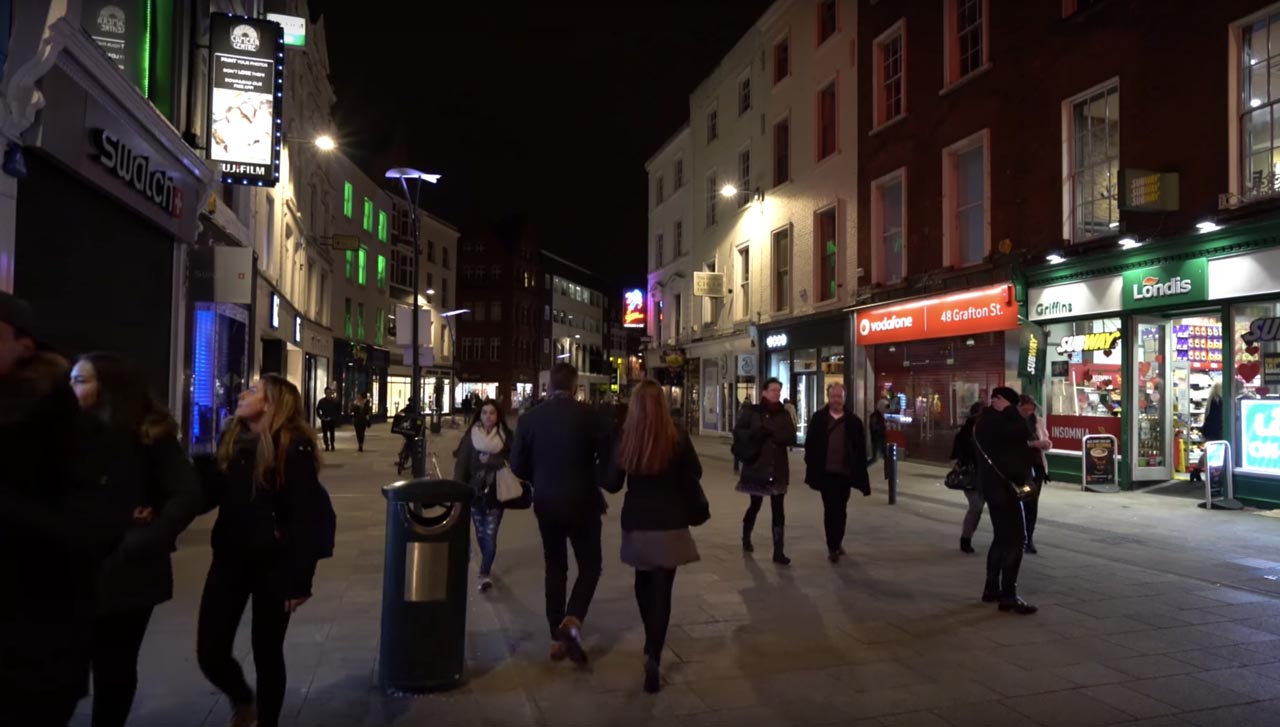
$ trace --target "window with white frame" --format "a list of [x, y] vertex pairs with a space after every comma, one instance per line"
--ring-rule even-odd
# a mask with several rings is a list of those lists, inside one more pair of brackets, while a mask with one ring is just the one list
[[775, 84], [790, 76], [790, 56], [789, 37], [785, 36], [773, 45], [773, 80]]
[[495, 362], [499, 361], [500, 354], [501, 338], [497, 337], [491, 337], [489, 343], [489, 359], [491, 362]]
[[683, 224], [681, 220], [675, 220], [673, 227], [673, 256], [678, 259], [683, 253]]
[[660, 174], [656, 179], [655, 186], [655, 196], [656, 204], [660, 204], [665, 200], [664, 179]]
[[707, 176], [706, 183], [705, 199], [706, 211], [706, 224], [708, 227], [717, 223], [717, 200], [719, 193], [717, 182], [717, 174], [713, 171]]
[[1067, 194], [1069, 200], [1070, 240], [1078, 242], [1106, 235], [1119, 227], [1119, 147], [1120, 143], [1119, 88], [1118, 81], [1069, 102], [1067, 112], [1068, 165]]
[[[706, 297], [706, 301], [704, 304], [704, 322], [707, 327], [713, 327], [718, 324], [723, 312], [724, 299], [721, 297]], [[704, 272], [713, 273], [717, 273], [717, 260], [713, 258], [704, 263]]]
[[[1280, 12], [1269, 16], [1264, 16], [1241, 28], [1239, 145], [1241, 152], [1241, 165], [1240, 194], [1245, 198], [1271, 193], [1280, 188], [1280, 133], [1273, 134], [1273, 125], [1280, 130]], [[1277, 38], [1277, 46], [1269, 49], [1269, 39], [1274, 34]]]
[[749, 147], [740, 151], [738, 156], [739, 186], [738, 190], [737, 201], [739, 208], [744, 207], [751, 202], [751, 174], [750, 151]]
[[905, 39], [905, 21], [899, 21], [874, 42], [873, 67], [874, 93], [873, 94], [875, 125], [880, 126], [900, 117], [905, 111], [905, 56], [906, 52]]
[[677, 159], [674, 164], [674, 170], [673, 189], [678, 190], [684, 186], [684, 165], [682, 159]]
[[815, 216], [815, 236], [814, 241], [818, 259], [818, 276], [817, 297], [819, 301], [830, 301], [836, 299], [840, 282], [838, 269], [839, 255], [839, 239], [837, 223], [837, 210], [834, 205], [818, 212]]
[[706, 121], [706, 130], [707, 142], [710, 143], [718, 138], [718, 113], [716, 109], [712, 108], [707, 112]]
[[818, 4], [818, 44], [820, 45], [837, 32], [837, 13], [835, 0], [821, 0]]
[[989, 196], [987, 166], [987, 131], [978, 134], [949, 147], [943, 153], [944, 248], [946, 252], [945, 263], [959, 267], [981, 263], [989, 251]]
[[740, 79], [738, 85], [738, 111], [739, 115], [744, 114], [751, 109], [751, 80], [749, 75]]
[[775, 312], [785, 311], [789, 308], [791, 293], [791, 230], [789, 225], [773, 231], [771, 237], [771, 251], [773, 275], [773, 307]]
[[872, 233], [873, 275], [874, 283], [892, 284], [901, 281], [905, 275], [905, 172], [900, 170], [872, 183]]
[[837, 152], [837, 99], [836, 84], [833, 80], [818, 93], [818, 113], [819, 125], [818, 152], [817, 156], [819, 160], [824, 159]]
[[773, 131], [774, 174], [773, 185], [777, 186], [790, 180], [790, 133], [789, 118], [785, 118], [775, 123]]
[[751, 318], [750, 288], [750, 277], [751, 267], [750, 244], [746, 243], [737, 248], [737, 293], [738, 297], [737, 316], [743, 319]]
[[664, 240], [662, 232], [657, 232], [655, 239], [655, 248], [654, 265], [655, 269], [663, 267], [665, 257], [664, 250]]
[[946, 0], [944, 4], [946, 41], [945, 60], [946, 84], [954, 83], [983, 68], [987, 62], [987, 13], [989, 0]]

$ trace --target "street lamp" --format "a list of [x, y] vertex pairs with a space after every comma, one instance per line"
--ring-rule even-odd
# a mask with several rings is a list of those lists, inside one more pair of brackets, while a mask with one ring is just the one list
[[[419, 331], [419, 313], [420, 309], [417, 292], [420, 281], [420, 223], [418, 213], [422, 181], [437, 184], [442, 175], [425, 173], [414, 169], [401, 167], [388, 170], [384, 176], [389, 179], [396, 179], [400, 181], [405, 200], [412, 210], [413, 228], [414, 291], [411, 323], [412, 327], [411, 382], [411, 392], [409, 406], [412, 416], [419, 417], [421, 410], [421, 385]], [[412, 471], [414, 478], [423, 478], [426, 472], [424, 447], [415, 446], [413, 450], [412, 463]], [[408, 179], [416, 180], [414, 194], [410, 195]]]
[[317, 148], [323, 151], [333, 151], [337, 147], [335, 140], [329, 135], [323, 134], [315, 138], [314, 143]]
[[[452, 324], [452, 318], [458, 315], [471, 312], [471, 309], [465, 308], [460, 308], [441, 313], [440, 316], [445, 322], [450, 335], [450, 378], [451, 382], [450, 401], [451, 422], [454, 421], [455, 411], [453, 397], [452, 398], [453, 390], [457, 385], [456, 376], [456, 332]], [[435, 291], [429, 290], [428, 293], [431, 294]]]

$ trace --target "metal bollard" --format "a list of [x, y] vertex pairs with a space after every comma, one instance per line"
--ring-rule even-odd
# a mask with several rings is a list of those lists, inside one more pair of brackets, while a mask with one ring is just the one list
[[889, 443], [886, 448], [887, 452], [886, 459], [887, 478], [888, 500], [888, 504], [895, 505], [897, 498], [898, 470], [898, 448], [896, 443]]

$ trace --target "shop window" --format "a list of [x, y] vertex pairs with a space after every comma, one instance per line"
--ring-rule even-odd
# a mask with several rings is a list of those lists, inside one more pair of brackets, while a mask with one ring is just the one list
[[1123, 391], [1122, 366], [1127, 343], [1122, 339], [1120, 318], [1106, 318], [1072, 323], [1052, 323], [1045, 328], [1046, 382], [1043, 405], [1046, 413], [1049, 432], [1055, 449], [1074, 452], [1081, 452], [1081, 438], [1087, 434], [1109, 433], [1121, 440], [1121, 414]]
[[1111, 234], [1119, 227], [1119, 152], [1120, 138], [1119, 87], [1117, 81], [1067, 103], [1068, 190], [1070, 231], [1069, 236], [1072, 242], [1079, 242]]
[[1276, 423], [1280, 423], [1280, 301], [1237, 305], [1232, 308], [1232, 337], [1234, 372], [1234, 406], [1225, 413], [1234, 417], [1235, 427], [1232, 445], [1236, 464], [1243, 470], [1271, 475], [1280, 475], [1280, 428]]

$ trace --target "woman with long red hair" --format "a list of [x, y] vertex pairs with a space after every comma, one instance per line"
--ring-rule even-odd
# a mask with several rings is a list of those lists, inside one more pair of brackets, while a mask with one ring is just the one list
[[652, 694], [660, 690], [660, 662], [669, 623], [674, 580], [677, 567], [700, 560], [689, 526], [704, 523], [709, 515], [699, 481], [703, 470], [687, 433], [677, 427], [671, 418], [663, 392], [657, 383], [649, 379], [637, 386], [632, 396], [618, 445], [613, 454], [616, 465], [603, 487], [616, 494], [625, 484], [627, 490], [621, 515], [622, 537], [621, 560], [635, 569], [635, 595], [645, 629], [644, 689]]

